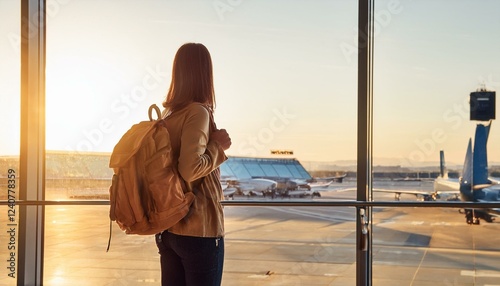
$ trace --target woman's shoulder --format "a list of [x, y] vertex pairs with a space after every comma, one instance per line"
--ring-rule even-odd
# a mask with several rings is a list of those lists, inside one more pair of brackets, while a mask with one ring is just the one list
[[189, 104], [176, 111], [170, 113], [167, 109], [164, 112], [168, 118], [173, 119], [179, 119], [184, 120], [181, 118], [191, 117], [195, 116], [196, 117], [200, 117], [202, 118], [209, 117], [209, 113], [208, 108], [204, 105], [200, 103], [196, 102], [192, 102], [194, 103], [189, 103]]
[[190, 103], [181, 109], [172, 113], [170, 117], [173, 121], [179, 120], [184, 121], [186, 120], [205, 121], [209, 120], [210, 116], [209, 110], [206, 106], [202, 104], [197, 102], [192, 102], [194, 103]]
[[189, 114], [198, 114], [202, 115], [202, 114], [207, 116], [209, 115], [208, 106], [207, 108], [204, 104], [196, 102], [194, 102], [189, 104], [183, 109]]

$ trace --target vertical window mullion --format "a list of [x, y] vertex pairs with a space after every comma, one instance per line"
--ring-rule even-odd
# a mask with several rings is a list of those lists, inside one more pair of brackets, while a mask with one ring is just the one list
[[[373, 14], [374, 0], [359, 0], [358, 9], [358, 105], [357, 160], [357, 201], [371, 201], [372, 177], [372, 115], [373, 107], [372, 103], [373, 97], [372, 89], [373, 53]], [[356, 262], [356, 269], [357, 285], [371, 285], [372, 275], [371, 255], [372, 251], [371, 226], [370, 228], [371, 214], [371, 207], [357, 207]]]
[[[24, 0], [20, 2], [21, 8], [21, 108], [20, 157], [20, 190], [19, 199], [26, 201], [41, 201], [45, 199], [44, 193], [45, 175], [45, 0]], [[19, 210], [19, 218], [18, 285], [43, 285], [43, 258], [44, 224], [44, 205], [20, 205]]]

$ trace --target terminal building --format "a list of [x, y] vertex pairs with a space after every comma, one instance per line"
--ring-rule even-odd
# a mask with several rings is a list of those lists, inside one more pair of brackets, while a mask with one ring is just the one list
[[262, 178], [285, 179], [293, 179], [309, 181], [312, 177], [297, 159], [285, 158], [262, 158], [238, 157], [230, 156], [227, 161], [222, 164], [220, 168], [221, 172], [221, 179], [241, 179]]

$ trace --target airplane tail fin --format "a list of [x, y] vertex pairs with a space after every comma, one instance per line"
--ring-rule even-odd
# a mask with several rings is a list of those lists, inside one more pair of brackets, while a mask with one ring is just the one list
[[473, 179], [473, 169], [472, 162], [473, 164], [472, 147], [472, 141], [473, 140], [469, 139], [466, 155], [463, 168], [462, 175], [461, 184], [468, 185], [472, 185]]
[[442, 149], [440, 152], [440, 177], [444, 179], [447, 179], [448, 177], [448, 172], [446, 168], [445, 163], [444, 151]]
[[462, 178], [460, 184], [460, 191], [465, 200], [472, 200], [474, 186], [485, 184], [489, 184], [490, 182], [488, 178], [487, 151], [487, 141], [490, 129], [490, 125], [486, 126], [481, 124], [477, 124], [474, 142], [474, 149], [472, 149], [472, 142], [470, 138], [469, 140], [462, 174]]
[[462, 173], [462, 176], [460, 180], [459, 190], [461, 194], [462, 200], [468, 201], [472, 200], [473, 196], [472, 190], [473, 188], [473, 158], [472, 145], [472, 141], [473, 140], [469, 139], [467, 150]]
[[488, 179], [487, 149], [487, 143], [490, 127], [490, 125], [487, 126], [479, 124], [476, 127], [473, 155], [473, 185], [486, 184], [490, 183]]

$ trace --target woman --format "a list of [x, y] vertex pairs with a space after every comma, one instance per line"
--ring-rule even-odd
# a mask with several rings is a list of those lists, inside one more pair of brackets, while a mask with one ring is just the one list
[[224, 152], [231, 146], [231, 141], [225, 129], [217, 130], [213, 121], [212, 113], [215, 106], [211, 55], [204, 45], [197, 43], [187, 43], [180, 47], [174, 58], [171, 84], [164, 105], [166, 113], [166, 124], [171, 137], [174, 156], [178, 156], [178, 171], [186, 183], [187, 191], [193, 192], [196, 197], [187, 216], [171, 228], [156, 235], [156, 242], [160, 253], [162, 285], [221, 285], [224, 255], [224, 230], [223, 211], [220, 202], [223, 198], [219, 167], [227, 158]]

